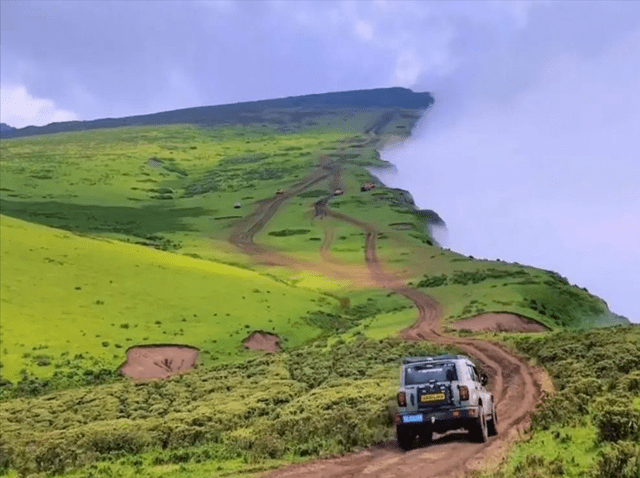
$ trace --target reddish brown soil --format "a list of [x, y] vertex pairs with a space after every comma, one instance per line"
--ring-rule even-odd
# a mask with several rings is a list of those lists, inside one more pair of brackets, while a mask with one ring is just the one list
[[447, 324], [449, 328], [466, 330], [483, 331], [518, 332], [544, 332], [549, 330], [546, 326], [536, 321], [513, 314], [507, 313], [486, 313], [469, 318], [460, 320]]
[[162, 378], [166, 378], [170, 376], [187, 372], [193, 368], [198, 358], [198, 349], [186, 346], [178, 346], [164, 345], [162, 346], [151, 346], [133, 347], [127, 351], [127, 360], [121, 368], [121, 372], [133, 379], [138, 380], [150, 380]]
[[270, 334], [261, 332], [253, 332], [244, 342], [244, 346], [251, 349], [256, 350], [260, 350], [265, 351], [271, 353], [277, 353], [279, 350], [278, 342], [279, 344], [279, 338], [275, 335]]
[[[458, 347], [462, 352], [475, 358], [490, 374], [489, 387], [494, 396], [499, 420], [499, 434], [483, 444], [469, 443], [464, 432], [452, 433], [439, 437], [427, 448], [420, 448], [407, 452], [402, 451], [394, 441], [382, 443], [367, 450], [337, 458], [321, 460], [290, 466], [268, 473], [268, 477], [385, 477], [425, 477], [440, 478], [463, 475], [490, 462], [494, 464], [517, 435], [528, 426], [529, 415], [541, 398], [545, 387], [549, 382], [544, 372], [537, 370], [516, 354], [496, 343], [470, 338], [447, 337], [440, 332], [441, 307], [434, 299], [419, 291], [408, 287], [396, 276], [385, 271], [376, 254], [376, 239], [378, 232], [376, 226], [331, 210], [327, 198], [316, 203], [315, 214], [317, 218], [329, 217], [361, 228], [366, 233], [365, 258], [367, 278], [362, 276], [363, 270], [356, 266], [348, 266], [329, 261], [320, 264], [301, 261], [253, 244], [253, 237], [268, 221], [281, 205], [293, 195], [325, 179], [336, 185], [339, 170], [325, 162], [315, 174], [292, 188], [293, 192], [260, 203], [255, 213], [239, 224], [230, 238], [231, 242], [261, 262], [290, 266], [296, 269], [311, 269], [333, 277], [350, 280], [357, 284], [386, 288], [411, 300], [419, 311], [416, 324], [400, 333], [405, 340], [426, 340]], [[327, 254], [332, 238], [328, 236], [321, 247], [321, 255]]]

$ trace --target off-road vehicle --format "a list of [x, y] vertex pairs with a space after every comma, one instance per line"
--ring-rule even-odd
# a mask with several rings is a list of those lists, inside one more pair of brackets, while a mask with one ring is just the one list
[[487, 382], [487, 375], [480, 376], [473, 362], [466, 357], [459, 355], [445, 355], [429, 357], [406, 357], [401, 368], [401, 385], [397, 394], [398, 411], [395, 418], [398, 445], [406, 450], [411, 448], [417, 435], [423, 444], [428, 444], [432, 439], [433, 432], [442, 433], [452, 430], [467, 429], [472, 440], [478, 442], [485, 442], [488, 437], [497, 434], [497, 417], [493, 395], [484, 388]]

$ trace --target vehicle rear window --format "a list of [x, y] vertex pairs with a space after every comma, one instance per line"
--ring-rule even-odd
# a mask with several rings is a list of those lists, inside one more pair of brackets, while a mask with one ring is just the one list
[[427, 383], [433, 381], [438, 382], [453, 381], [458, 380], [455, 365], [452, 363], [432, 363], [427, 364], [418, 364], [405, 367], [405, 385], [409, 385]]

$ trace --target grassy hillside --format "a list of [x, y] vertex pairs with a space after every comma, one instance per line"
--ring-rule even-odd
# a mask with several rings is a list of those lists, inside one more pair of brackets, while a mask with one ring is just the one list
[[290, 286], [249, 270], [125, 243], [87, 238], [10, 218], [1, 215], [2, 280], [2, 371], [5, 378], [14, 381], [24, 374], [45, 377], [57, 372], [64, 374], [89, 363], [96, 368], [114, 369], [124, 361], [124, 351], [134, 344], [157, 343], [189, 344], [200, 348], [203, 366], [245, 355], [241, 342], [255, 329], [273, 331], [282, 337], [285, 344], [295, 347], [316, 336], [321, 331], [304, 320], [310, 309], [327, 312], [336, 308], [338, 300], [312, 291]]
[[[292, 99], [217, 110], [195, 109], [121, 122], [111, 120], [68, 127], [69, 132], [0, 141], [0, 291], [1, 339], [0, 418], [4, 426], [0, 449], [0, 473], [69, 473], [73, 476], [211, 476], [256, 471], [293, 460], [352, 450], [391, 437], [389, 406], [395, 384], [398, 360], [406, 353], [436, 352], [434, 345], [408, 345], [394, 338], [415, 321], [416, 311], [408, 299], [373, 287], [363, 260], [366, 234], [375, 235], [377, 256], [400, 281], [429, 294], [441, 304], [444, 323], [486, 312], [512, 312], [538, 321], [557, 331], [623, 323], [602, 301], [553, 272], [497, 261], [479, 261], [439, 247], [429, 233], [429, 224], [440, 221], [434, 211], [418, 211], [408, 193], [381, 185], [366, 168], [385, 166], [376, 150], [409, 134], [431, 97], [414, 97], [401, 89], [381, 94]], [[129, 347], [150, 344], [186, 344], [200, 349], [198, 370], [161, 383], [133, 384], [117, 372]], [[242, 342], [254, 329], [278, 334], [283, 352], [274, 357], [246, 350]], [[255, 230], [254, 243], [231, 244], [230, 239], [274, 198], [281, 198], [276, 214]], [[538, 361], [544, 342], [526, 339], [513, 344]], [[562, 350], [575, 348], [582, 335], [559, 335], [570, 342], [550, 342]], [[351, 223], [323, 214], [318, 202], [347, 217]], [[609, 345], [616, 348], [623, 332], [615, 332]], [[590, 357], [580, 357], [574, 367], [592, 363]], [[376, 184], [371, 191], [359, 190], [366, 181]], [[60, 125], [21, 133], [54, 131]], [[123, 127], [75, 132], [107, 125]], [[261, 250], [247, 255], [248, 245]], [[600, 390], [615, 390], [610, 382]], [[148, 126], [163, 121], [175, 124]]]

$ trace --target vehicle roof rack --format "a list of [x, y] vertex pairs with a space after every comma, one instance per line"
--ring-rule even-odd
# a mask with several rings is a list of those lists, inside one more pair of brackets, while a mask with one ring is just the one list
[[428, 362], [446, 360], [464, 359], [468, 359], [467, 357], [460, 355], [441, 355], [437, 356], [433, 356], [413, 357], [405, 357], [403, 360], [403, 364], [407, 364], [424, 362]]

